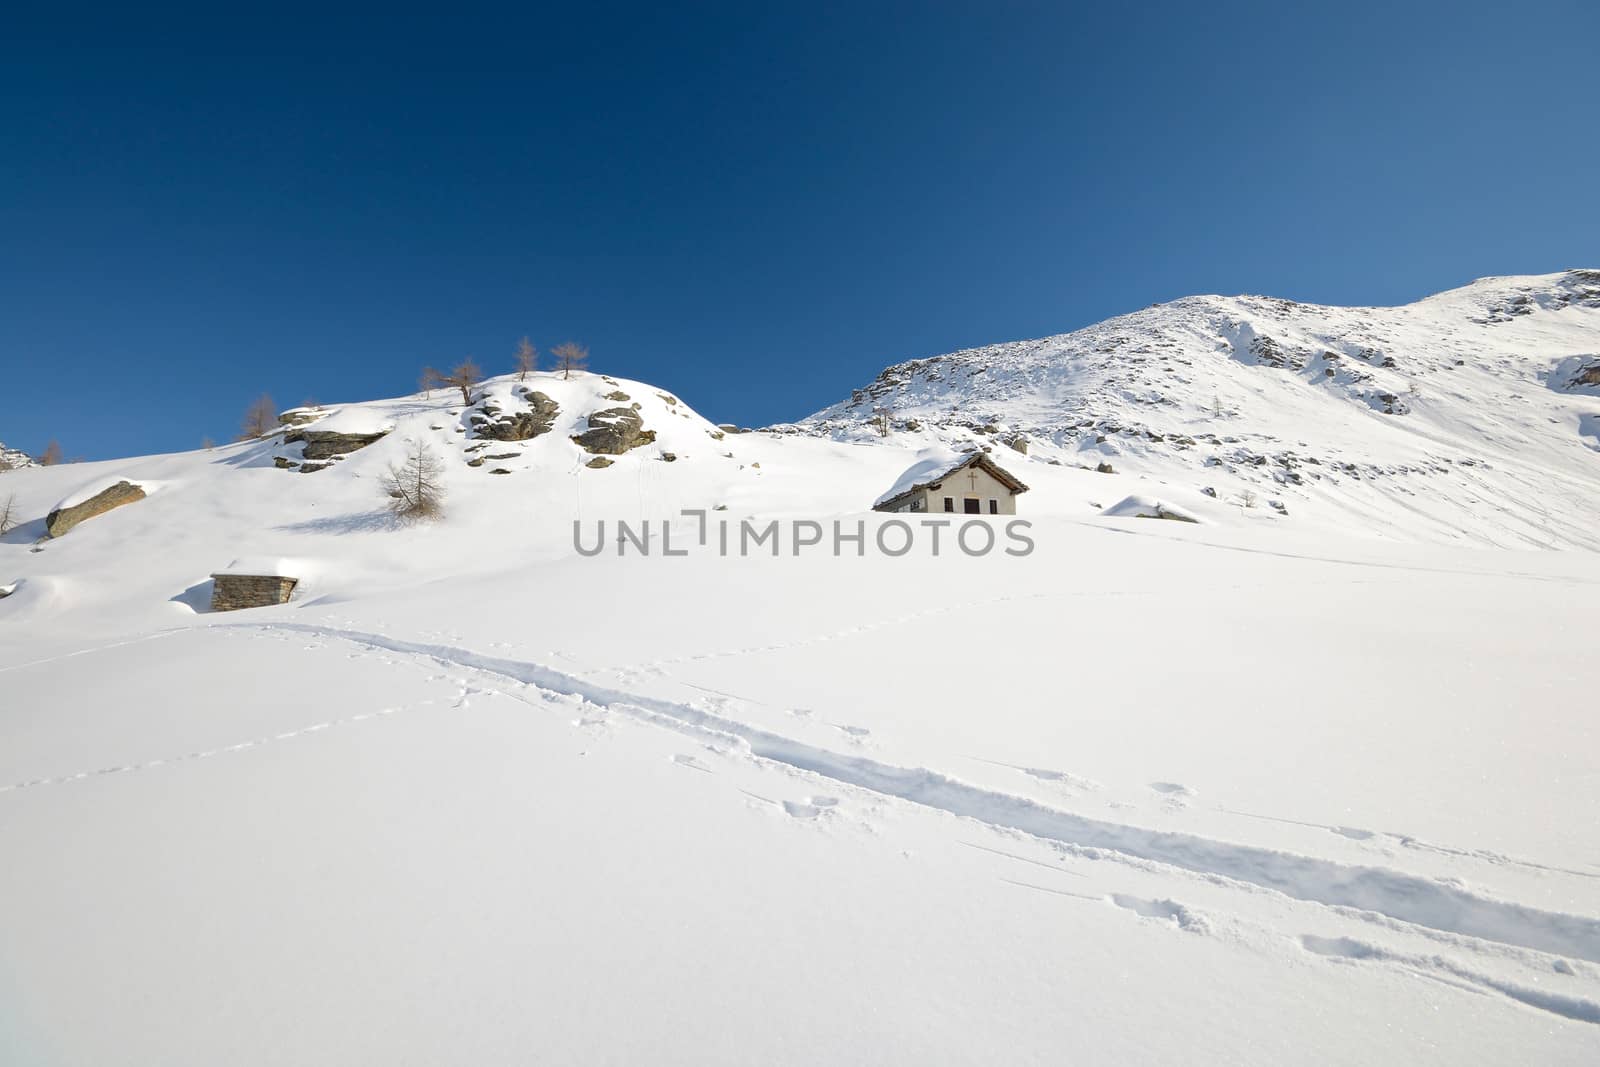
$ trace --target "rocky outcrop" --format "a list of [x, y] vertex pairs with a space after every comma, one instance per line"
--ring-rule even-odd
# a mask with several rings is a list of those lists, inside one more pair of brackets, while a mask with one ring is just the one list
[[522, 395], [529, 406], [525, 409], [515, 410], [502, 409], [493, 399], [484, 399], [480, 410], [472, 412], [471, 419], [473, 432], [476, 437], [502, 441], [520, 441], [532, 439], [549, 431], [560, 409], [558, 403], [542, 392], [527, 390]]
[[614, 461], [601, 455], [597, 455], [586, 464], [587, 468], [600, 469], [611, 466]]
[[1600, 358], [1579, 368], [1569, 383], [1569, 388], [1591, 387], [1600, 386]]
[[82, 522], [118, 507], [143, 499], [147, 495], [142, 487], [132, 482], [121, 481], [76, 504], [50, 511], [46, 519], [46, 532], [52, 538], [61, 536]]
[[218, 612], [277, 605], [287, 603], [299, 580], [293, 577], [268, 575], [214, 574], [211, 610]]
[[302, 460], [313, 462], [329, 460], [364, 448], [386, 436], [389, 431], [385, 430], [371, 433], [354, 433], [300, 429], [290, 431], [285, 437], [285, 444], [304, 442]]
[[596, 454], [619, 455], [641, 445], [653, 442], [656, 436], [654, 431], [644, 429], [641, 415], [631, 408], [617, 407], [595, 412], [587, 416], [588, 429], [584, 433], [572, 436], [572, 440], [586, 451]]
[[280, 426], [287, 427], [293, 427], [305, 425], [319, 420], [329, 414], [328, 410], [320, 407], [305, 406], [289, 409], [278, 414], [277, 419]]

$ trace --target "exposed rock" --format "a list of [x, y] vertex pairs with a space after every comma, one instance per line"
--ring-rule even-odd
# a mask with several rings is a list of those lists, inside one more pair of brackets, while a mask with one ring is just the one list
[[590, 468], [601, 469], [611, 466], [614, 461], [602, 455], [597, 455], [585, 465]]
[[1153, 514], [1140, 515], [1135, 517], [1190, 523], [1198, 523], [1198, 519], [1188, 515], [1169, 508], [1157, 503]]
[[722, 440], [725, 435], [725, 431], [715, 430], [707, 431], [710, 437], [714, 440]]
[[675, 462], [678, 458], [675, 453], [669, 452], [663, 452], [661, 458], [664, 462]]
[[1098, 473], [1109, 474], [1115, 473], [1114, 467], [1110, 463], [1101, 461], [1095, 468]]
[[726, 434], [740, 434], [750, 432], [748, 428], [742, 428], [733, 424], [718, 424], [717, 429]]
[[276, 605], [287, 603], [299, 579], [285, 576], [269, 575], [214, 574], [211, 610], [217, 612]]
[[630, 395], [620, 390], [616, 390], [607, 394], [603, 394], [603, 398], [609, 400], [616, 402], [627, 402], [631, 400]]
[[1015, 451], [1024, 455], [1028, 455], [1029, 443], [1027, 438], [1019, 435], [1011, 438], [1005, 443]]
[[587, 416], [588, 429], [581, 434], [574, 435], [571, 439], [587, 452], [598, 454], [621, 455], [632, 448], [655, 441], [655, 432], [643, 429], [643, 422], [639, 413], [631, 408], [617, 407], [595, 412]]
[[484, 457], [475, 457], [467, 461], [467, 466], [475, 468], [480, 467], [484, 465], [485, 461]]
[[296, 429], [288, 432], [284, 439], [285, 445], [303, 441], [303, 459], [308, 460], [327, 460], [362, 449], [386, 436], [388, 430], [372, 433], [349, 433]]
[[277, 419], [280, 426], [292, 427], [304, 425], [318, 420], [326, 416], [329, 412], [325, 409], [320, 407], [305, 406], [289, 409], [278, 414]]
[[505, 468], [497, 468], [490, 469], [489, 473], [495, 475], [507, 475], [511, 473], [511, 471]]
[[1600, 360], [1581, 366], [1569, 383], [1569, 387], [1600, 386]]
[[98, 516], [117, 507], [143, 499], [147, 495], [141, 486], [127, 481], [121, 481], [72, 506], [51, 511], [46, 518], [46, 530], [49, 537], [60, 537], [85, 520]]
[[523, 396], [529, 407], [525, 410], [507, 411], [501, 408], [491, 399], [484, 399], [481, 411], [474, 411], [471, 416], [474, 436], [502, 441], [516, 441], [529, 440], [549, 431], [559, 410], [559, 404], [543, 392], [525, 390]]

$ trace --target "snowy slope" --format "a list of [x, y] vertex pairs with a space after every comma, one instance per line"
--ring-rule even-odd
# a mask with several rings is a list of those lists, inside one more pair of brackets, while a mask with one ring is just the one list
[[[1118, 452], [1114, 475], [1081, 469], [1068, 440], [996, 457], [1024, 481], [1034, 552], [972, 556], [920, 540], [903, 556], [879, 552], [872, 503], [956, 432], [726, 434], [666, 391], [623, 379], [495, 378], [470, 407], [449, 392], [329, 406], [266, 440], [198, 452], [8, 472], [25, 523], [0, 544], [0, 922], [0, 1061], [32, 1064], [481, 1063], [1591, 1063], [1600, 1041], [1600, 740], [1591, 709], [1600, 671], [1586, 651], [1600, 555], [1435, 545], [1441, 515], [1475, 515], [1462, 501], [1419, 507], [1381, 490], [1273, 511], [1208, 496], [1160, 451]], [[380, 475], [421, 440], [445, 462], [446, 515], [436, 524], [398, 525], [387, 516]], [[210, 574], [266, 560], [302, 579], [288, 605], [222, 614], [207, 611]], [[596, 469], [576, 442], [595, 412], [633, 405], [653, 438]], [[109, 479], [160, 489], [41, 542], [44, 512]], [[737, 525], [779, 523], [779, 550], [720, 556], [681, 509]], [[557, 404], [549, 430], [523, 442], [480, 437], [482, 421], [530, 412], [529, 389]], [[308, 474], [296, 431], [385, 436]], [[617, 521], [671, 520], [682, 558], [617, 545]], [[791, 551], [804, 522], [864, 526], [864, 551]], [[573, 523], [609, 523], [600, 555], [579, 554]], [[1468, 540], [1514, 539], [1503, 519], [1484, 519]], [[1194, 524], [1137, 517], [1159, 505], [1197, 518]]]
[[1068, 464], [1115, 467], [1237, 499], [1246, 491], [1280, 502], [1291, 516], [1372, 536], [1517, 547], [1600, 546], [1600, 271], [1581, 270], [1542, 276], [1490, 278], [1400, 308], [1336, 308], [1263, 297], [1198, 296], [1158, 305], [1066, 335], [992, 346], [897, 364], [850, 398], [785, 429], [852, 440], [879, 433], [875, 419], [886, 415], [894, 438], [921, 438], [959, 445], [1027, 440], [1031, 455]]

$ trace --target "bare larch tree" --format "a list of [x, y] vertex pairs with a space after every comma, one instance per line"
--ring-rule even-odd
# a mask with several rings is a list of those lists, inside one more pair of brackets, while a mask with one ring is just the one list
[[421, 383], [425, 393], [433, 386], [449, 386], [460, 390], [463, 404], [468, 406], [473, 402], [472, 390], [483, 378], [482, 370], [474, 360], [467, 358], [459, 363], [447, 373], [439, 371], [431, 367], [423, 368]]
[[277, 429], [278, 425], [276, 405], [270, 395], [264, 393], [251, 403], [244, 416], [238, 440], [243, 441], [261, 437]]
[[442, 516], [444, 495], [443, 474], [444, 465], [426, 441], [407, 438], [405, 458], [400, 464], [391, 464], [382, 477], [380, 485], [387, 498], [390, 510], [403, 521], [431, 520]]
[[63, 451], [58, 441], [52, 439], [47, 445], [44, 451], [38, 458], [39, 465], [52, 466], [63, 462]]
[[528, 337], [524, 336], [519, 343], [516, 353], [518, 380], [524, 381], [527, 375], [537, 369], [537, 350]]
[[7, 533], [17, 525], [16, 518], [15, 497], [12, 493], [0, 505], [0, 535]]
[[587, 348], [570, 341], [559, 345], [551, 350], [551, 354], [556, 360], [556, 366], [562, 371], [563, 379], [568, 379], [573, 371], [585, 371], [589, 354]]

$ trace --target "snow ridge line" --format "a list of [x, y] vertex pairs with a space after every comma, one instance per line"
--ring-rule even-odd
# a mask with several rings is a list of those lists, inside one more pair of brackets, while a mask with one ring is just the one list
[[1074, 815], [1022, 797], [973, 786], [930, 769], [899, 767], [810, 745], [682, 704], [604, 687], [535, 663], [486, 656], [467, 649], [405, 641], [382, 635], [309, 624], [229, 624], [228, 628], [303, 632], [392, 652], [427, 657], [444, 665], [491, 674], [697, 736], [709, 734], [745, 743], [752, 754], [852, 786], [1070, 846], [1101, 849], [1270, 889], [1299, 900], [1368, 912], [1444, 932], [1600, 963], [1600, 919], [1544, 910], [1476, 895], [1440, 882], [1388, 868], [1350, 866], [1321, 859], [1179, 833], [1152, 830]]

